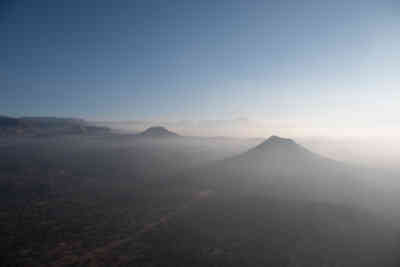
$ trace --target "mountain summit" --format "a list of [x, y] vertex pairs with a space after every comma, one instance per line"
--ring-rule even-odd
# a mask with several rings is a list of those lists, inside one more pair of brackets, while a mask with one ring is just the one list
[[294, 174], [298, 173], [300, 169], [308, 171], [310, 166], [331, 165], [337, 164], [333, 160], [329, 160], [311, 151], [299, 144], [297, 144], [294, 140], [273, 135], [260, 144], [244, 153], [237, 156], [240, 161], [247, 161], [246, 166], [254, 165], [255, 169], [263, 169], [266, 173], [270, 173], [272, 169], [286, 172], [290, 171]]
[[284, 138], [273, 135], [260, 144], [244, 153], [239, 157], [244, 157], [251, 158], [251, 162], [263, 161], [269, 158], [268, 161], [272, 160], [281, 162], [293, 161], [298, 162], [306, 160], [311, 158], [315, 159], [320, 157], [320, 156], [308, 150], [304, 147], [298, 144], [292, 139]]
[[170, 131], [164, 127], [160, 126], [154, 126], [146, 129], [146, 130], [139, 134], [140, 136], [151, 137], [176, 137], [180, 135]]
[[262, 143], [255, 147], [255, 149], [265, 149], [272, 146], [278, 146], [287, 147], [289, 146], [298, 147], [300, 146], [296, 144], [296, 142], [291, 139], [283, 138], [274, 135], [270, 137]]

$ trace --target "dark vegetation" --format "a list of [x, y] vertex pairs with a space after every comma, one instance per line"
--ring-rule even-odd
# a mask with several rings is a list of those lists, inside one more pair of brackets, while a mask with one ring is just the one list
[[398, 234], [395, 222], [386, 219], [379, 201], [372, 189], [360, 181], [363, 172], [340, 163], [323, 158], [297, 145], [293, 141], [274, 137], [257, 147], [254, 141], [177, 137], [158, 138], [156, 132], [166, 133], [157, 128], [150, 137], [133, 135], [67, 135], [42, 138], [8, 136], [0, 139], [0, 252], [0, 266], [286, 266], [395, 266], [398, 252]]

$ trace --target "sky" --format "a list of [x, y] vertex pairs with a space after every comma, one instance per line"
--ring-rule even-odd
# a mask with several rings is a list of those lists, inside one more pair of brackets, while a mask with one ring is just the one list
[[[64, 1], [58, 0], [12, 1], [2, 0], [0, 6], [0, 114], [12, 116], [45, 116], [78, 117], [91, 120], [124, 121], [184, 121], [190, 125], [196, 122], [230, 122], [242, 130], [236, 135], [261, 136], [274, 127], [282, 129], [285, 135], [353, 135], [400, 136], [400, 4], [397, 0], [279, 1], [180, 1], [154, 0], [134, 1], [76, 0]], [[255, 126], [248, 130], [242, 128], [250, 125], [248, 121], [255, 122]], [[222, 129], [231, 132], [231, 126]]]

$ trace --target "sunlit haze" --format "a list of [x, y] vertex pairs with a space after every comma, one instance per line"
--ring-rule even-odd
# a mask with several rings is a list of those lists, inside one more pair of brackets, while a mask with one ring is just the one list
[[0, 266], [153, 267], [258, 267], [400, 267], [400, 0], [33, 0], [0, 0]]
[[[122, 121], [143, 120], [152, 122], [183, 121], [189, 125], [181, 130], [194, 135], [218, 135], [251, 137], [266, 136], [271, 132], [288, 136], [323, 136], [340, 137], [399, 136], [400, 58], [400, 10], [398, 2], [393, 0], [373, 1], [217, 1], [67, 1], [60, 4], [56, 1], [6, 1], [0, 5], [0, 29], [3, 37], [0, 43], [0, 84], [1, 88], [0, 113], [12, 116], [46, 116], [77, 117], [99, 121]], [[192, 127], [200, 121], [225, 122], [217, 127]], [[238, 125], [236, 121], [242, 117], [256, 123]]]

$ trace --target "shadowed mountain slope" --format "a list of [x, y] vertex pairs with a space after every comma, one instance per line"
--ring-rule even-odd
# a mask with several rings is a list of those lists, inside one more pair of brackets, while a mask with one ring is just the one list
[[[365, 207], [372, 208], [375, 197], [360, 178], [362, 173], [358, 169], [339, 162], [322, 157], [297, 144], [293, 140], [272, 136], [261, 144], [241, 154], [192, 171], [179, 180], [176, 185], [196, 183], [192, 188], [201, 192], [207, 192], [207, 197], [192, 204], [165, 224], [161, 224], [151, 233], [146, 234], [146, 242], [162, 245], [152, 247], [148, 255], [161, 255], [153, 261], [160, 265], [167, 258], [182, 262], [181, 255], [189, 255], [188, 266], [192, 262], [200, 263], [196, 266], [212, 266], [217, 263], [221, 266], [300, 266], [306, 267], [333, 266], [359, 267], [374, 266], [393, 266], [396, 255], [394, 241], [396, 232], [379, 217]], [[165, 186], [172, 187], [169, 179]], [[368, 203], [366, 196], [371, 198]]]
[[339, 203], [348, 205], [359, 204], [365, 204], [366, 196], [370, 191], [361, 179], [362, 173], [360, 169], [323, 157], [308, 150], [290, 139], [281, 138], [276, 136], [271, 136], [266, 141], [242, 154], [220, 161], [196, 174], [199, 178], [200, 183], [205, 184], [228, 191], [245, 192], [249, 191], [253, 194], [265, 194], [283, 198], [302, 200], [308, 200], [320, 202]]

